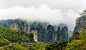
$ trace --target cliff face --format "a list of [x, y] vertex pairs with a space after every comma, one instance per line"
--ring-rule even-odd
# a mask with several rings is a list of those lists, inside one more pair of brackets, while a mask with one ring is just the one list
[[77, 31], [81, 34], [86, 28], [86, 16], [82, 16], [76, 19], [76, 25], [74, 29], [73, 33]]
[[52, 43], [53, 37], [54, 27], [51, 25], [50, 24], [47, 28], [47, 33], [45, 39], [45, 43], [50, 42]]
[[39, 23], [37, 28], [38, 32], [38, 38], [39, 36], [38, 41], [40, 42], [44, 42], [44, 39], [46, 31], [42, 24], [40, 23]]
[[33, 22], [31, 26], [31, 30], [37, 30], [38, 32], [38, 42], [44, 42], [44, 39], [47, 33], [47, 29], [46, 31], [47, 25], [49, 23], [43, 23], [37, 22]]
[[10, 29], [19, 30], [18, 24], [14, 23], [10, 26]]
[[[39, 42], [46, 42], [44, 43], [50, 42], [51, 43], [56, 41], [67, 40], [68, 38], [68, 28], [67, 27], [63, 27], [64, 25], [63, 24], [59, 26], [61, 26], [61, 30], [60, 27], [55, 26], [57, 25], [53, 26], [48, 24], [50, 23], [44, 22], [35, 22], [37, 21], [33, 22], [27, 22], [23, 20], [17, 19], [13, 20], [11, 20], [3, 21], [3, 24], [0, 23], [0, 25], [10, 29], [19, 30], [19, 35], [22, 35], [24, 33], [20, 34], [21, 31], [23, 31], [28, 34], [29, 32], [30, 34], [31, 30], [37, 30], [38, 43]], [[58, 28], [58, 29], [57, 30], [57, 28]], [[54, 31], [54, 29], [55, 29], [55, 30]]]
[[[48, 23], [32, 22], [32, 24], [31, 24], [31, 30], [37, 30], [38, 31], [38, 42], [44, 42], [46, 43], [49, 42], [51, 43], [56, 41], [61, 41], [61, 40], [68, 40], [68, 26], [66, 25], [66, 27], [64, 27], [65, 26], [65, 24], [60, 24], [58, 26], [55, 25], [53, 26], [48, 24]], [[59, 28], [58, 26], [60, 26]], [[54, 29], [56, 29], [54, 30]], [[58, 28], [58, 29], [57, 29]], [[56, 31], [55, 31], [56, 30]]]
[[56, 30], [53, 34], [53, 42], [57, 41], [68, 40], [68, 29], [65, 25], [62, 29], [62, 31], [59, 26], [57, 30], [57, 32]]
[[49, 42], [52, 43], [56, 41], [68, 40], [68, 29], [65, 25], [62, 29], [59, 27], [58, 28], [55, 32], [54, 29], [54, 27], [50, 25], [47, 27], [47, 33], [45, 39], [45, 43]]
[[60, 40], [59, 39], [59, 35], [56, 30], [55, 32], [54, 30], [53, 37], [53, 42]]
[[54, 30], [56, 31], [59, 26], [61, 29], [65, 26], [68, 28], [68, 25], [61, 23], [62, 24], [54, 25]]
[[65, 25], [62, 29], [62, 32], [61, 32], [63, 35], [62, 34], [63, 38], [62, 40], [68, 40], [68, 29]]
[[38, 37], [37, 30], [31, 30], [31, 32], [33, 35], [33, 37], [34, 41], [38, 42]]
[[8, 28], [11, 29], [22, 31], [26, 32], [24, 33], [29, 33], [30, 31], [30, 22], [26, 23], [28, 22], [18, 19], [14, 19], [16, 20], [7, 20], [3, 25], [3, 26]]
[[7, 21], [5, 20], [0, 20], [0, 26], [4, 26], [2, 25]]
[[79, 14], [82, 16], [76, 19], [76, 25], [74, 29], [73, 33], [77, 31], [81, 34], [86, 28], [86, 9], [84, 9], [82, 14]]

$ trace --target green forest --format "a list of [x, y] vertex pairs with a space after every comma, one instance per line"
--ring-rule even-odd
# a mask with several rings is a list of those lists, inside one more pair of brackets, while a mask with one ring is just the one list
[[[33, 36], [31, 33], [28, 37], [28, 35], [19, 35], [19, 32], [16, 30], [14, 30], [8, 29], [2, 26], [0, 26], [0, 50], [86, 50], [86, 30], [81, 33], [83, 34], [81, 34], [77, 31], [71, 36], [73, 37], [69, 37], [71, 38], [67, 41], [61, 40], [63, 41], [57, 41], [51, 44], [47, 44], [43, 42], [39, 43], [35, 42], [32, 38]], [[25, 33], [23, 31], [20, 33]], [[28, 44], [28, 43], [32, 43], [33, 44]]]
[[[2, 26], [0, 26], [0, 50], [37, 50], [44, 49], [46, 45], [46, 44], [42, 42], [43, 43], [38, 43], [33, 40], [33, 34], [27, 35], [19, 35], [19, 32], [20, 31], [8, 29]], [[29, 43], [35, 43], [33, 44], [27, 44]], [[25, 33], [23, 31], [21, 32], [20, 33]]]
[[2, 26], [0, 26], [0, 36], [5, 37], [3, 38], [7, 39], [12, 42], [30, 42], [30, 40], [27, 36], [23, 35], [19, 35], [19, 32], [17, 30], [13, 30], [5, 28]]

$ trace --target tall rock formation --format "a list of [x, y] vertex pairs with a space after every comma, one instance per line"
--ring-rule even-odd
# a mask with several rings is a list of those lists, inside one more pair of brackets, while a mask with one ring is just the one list
[[44, 38], [46, 33], [46, 30], [41, 23], [39, 23], [37, 28], [38, 32], [38, 38], [39, 36], [38, 41], [40, 42], [44, 42]]
[[68, 40], [68, 29], [65, 25], [62, 29], [62, 33], [61, 31], [63, 38], [62, 40]]
[[74, 29], [73, 33], [77, 31], [81, 34], [86, 28], [86, 9], [82, 11], [84, 12], [81, 14], [80, 13], [81, 17], [78, 17], [76, 20], [76, 25]]
[[61, 30], [65, 25], [68, 29], [68, 25], [67, 25], [63, 23], [56, 25], [53, 26], [55, 31], [56, 31], [59, 26]]
[[[30, 22], [19, 19], [13, 19], [15, 20], [10, 20], [4, 21], [6, 20], [0, 21], [0, 25], [10, 29], [19, 30], [19, 35], [24, 35], [26, 33], [27, 33], [27, 36], [31, 31], [32, 30], [37, 30], [37, 33], [33, 35], [35, 36], [36, 35], [37, 35], [36, 38], [37, 36], [36, 41], [39, 42], [43, 42], [47, 43], [50, 42], [51, 43], [56, 41], [67, 40], [68, 38], [68, 27], [63, 27], [66, 25], [64, 24], [55, 25], [53, 26], [48, 24], [50, 23], [46, 22], [40, 22], [36, 21], [34, 22]], [[24, 34], [22, 33], [20, 32], [24, 31], [25, 32]], [[3, 22], [3, 23], [2, 24], [2, 22]], [[59, 26], [61, 27], [58, 27]], [[58, 29], [57, 30], [57, 28], [58, 28]], [[35, 38], [34, 39], [35, 41]]]
[[38, 23], [34, 22], [33, 23], [31, 26], [31, 30], [37, 30], [37, 24]]
[[62, 31], [59, 26], [57, 30], [58, 31], [54, 31], [53, 36], [53, 42], [57, 41], [68, 40], [68, 29], [65, 25], [62, 29]]
[[38, 42], [38, 37], [37, 30], [31, 30], [30, 34], [31, 32], [33, 35], [33, 40], [37, 42]]
[[39, 22], [35, 21], [37, 22], [32, 22], [31, 25], [31, 30], [37, 30], [38, 32], [38, 42], [44, 42], [44, 39], [47, 33], [47, 29], [48, 23], [46, 22]]
[[11, 29], [22, 31], [26, 32], [24, 33], [29, 33], [30, 31], [30, 22], [27, 22], [23, 20], [19, 19], [14, 19], [16, 20], [7, 20], [3, 25], [3, 26], [8, 28]]
[[0, 26], [3, 26], [4, 24], [7, 20], [0, 20]]
[[54, 30], [53, 37], [53, 42], [60, 40], [59, 39], [59, 35], [56, 30], [55, 32]]
[[47, 29], [47, 33], [45, 39], [45, 43], [50, 42], [52, 43], [53, 37], [54, 27], [52, 25], [48, 25]]

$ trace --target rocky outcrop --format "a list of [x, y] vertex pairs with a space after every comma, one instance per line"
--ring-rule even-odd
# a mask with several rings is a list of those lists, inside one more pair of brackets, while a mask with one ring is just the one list
[[7, 28], [16, 30], [23, 31], [28, 34], [30, 31], [30, 22], [27, 23], [26, 21], [20, 19], [17, 19], [13, 20], [8, 20], [2, 25]]
[[65, 25], [62, 29], [62, 31], [59, 26], [58, 29], [58, 30], [53, 33], [53, 42], [57, 41], [68, 40], [68, 29]]
[[37, 42], [38, 42], [38, 37], [37, 30], [31, 30], [30, 34], [31, 32], [33, 35], [33, 40]]
[[0, 20], [0, 26], [3, 26], [4, 24], [7, 20]]
[[[38, 21], [34, 22], [27, 22], [23, 20], [19, 19], [14, 19], [16, 20], [10, 20], [4, 21], [3, 25], [1, 26], [3, 26], [10, 29], [18, 30], [19, 31], [19, 35], [23, 35], [26, 33], [28, 35], [31, 31], [32, 30], [37, 30], [37, 36], [36, 36], [37, 38], [36, 39], [38, 38], [38, 40], [36, 40], [35, 39], [34, 37], [34, 39], [35, 41], [40, 42], [46, 42], [44, 43], [50, 42], [51, 43], [56, 41], [67, 40], [68, 38], [68, 28], [63, 26], [66, 24], [53, 25], [55, 26], [49, 25], [49, 23], [47, 22], [36, 22]], [[26, 32], [24, 34], [22, 32], [22, 31]], [[33, 35], [35, 36], [36, 34]], [[58, 27], [59, 26], [61, 27]], [[57, 30], [57, 28], [58, 28], [58, 29]]]
[[63, 35], [63, 40], [68, 40], [68, 29], [65, 25], [62, 29], [62, 32], [61, 32]]
[[53, 42], [54, 42], [59, 40], [59, 36], [57, 32], [58, 31], [54, 31], [53, 36]]
[[40, 42], [44, 42], [44, 38], [45, 36], [46, 30], [41, 23], [39, 23], [37, 28], [38, 32], [38, 38], [39, 36], [38, 41]]
[[55, 32], [54, 29], [55, 28], [51, 25], [50, 24], [47, 28], [47, 33], [45, 39], [45, 43], [49, 42], [52, 43], [56, 41], [68, 40], [68, 30], [67, 26], [65, 26], [61, 29], [59, 26], [58, 28]]
[[30, 22], [28, 22], [28, 26], [26, 27], [29, 29], [26, 29], [28, 34], [30, 31]]
[[37, 30], [37, 24], [38, 23], [34, 22], [33, 23], [31, 26], [31, 30]]
[[86, 28], [86, 11], [85, 9], [81, 15], [81, 17], [78, 17], [76, 20], [76, 25], [74, 29], [73, 33], [77, 31], [81, 34]]
[[42, 23], [38, 22], [32, 22], [31, 26], [31, 30], [37, 30], [38, 32], [38, 42], [44, 42], [44, 39], [47, 33], [47, 29], [48, 23], [44, 22], [46, 23], [40, 22]]
[[52, 25], [48, 25], [47, 30], [47, 34], [46, 35], [44, 43], [45, 41], [45, 43], [50, 42], [52, 43], [53, 38], [54, 28]]
[[68, 29], [68, 25], [67, 25], [63, 23], [60, 24], [52, 26], [54, 27], [54, 31], [56, 31], [59, 26], [61, 30], [65, 25]]
[[83, 16], [78, 18], [77, 17], [76, 23], [76, 27], [75, 25], [74, 32], [73, 33], [77, 31], [81, 34], [84, 30], [86, 26], [85, 25], [85, 18], [84, 20], [85, 16]]
[[18, 24], [14, 23], [10, 26], [10, 29], [19, 30]]

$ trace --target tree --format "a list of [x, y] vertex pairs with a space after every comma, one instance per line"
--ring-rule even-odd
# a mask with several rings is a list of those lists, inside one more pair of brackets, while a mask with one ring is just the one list
[[65, 49], [67, 45], [68, 41], [58, 41], [60, 42], [55, 42], [52, 44], [46, 46], [45, 49], [46, 50], [65, 50]]
[[82, 47], [83, 45], [84, 47], [84, 41], [82, 40], [73, 40], [72, 42], [67, 44], [67, 46], [65, 50], [83, 50], [81, 49]]
[[78, 31], [77, 31], [72, 35], [74, 36], [70, 37], [69, 42], [73, 41], [74, 40], [80, 40], [81, 39], [80, 35]]
[[11, 47], [12, 48], [15, 50], [26, 50], [26, 48], [22, 46], [15, 43], [13, 43]]
[[9, 42], [7, 39], [6, 39], [0, 36], [0, 46], [4, 46], [10, 43]]
[[[16, 30], [7, 29], [7, 28], [0, 26], [0, 35], [6, 39], [13, 42], [29, 42], [31, 40], [25, 35], [19, 35], [19, 32]], [[21, 33], [23, 34], [25, 32], [22, 31]]]

